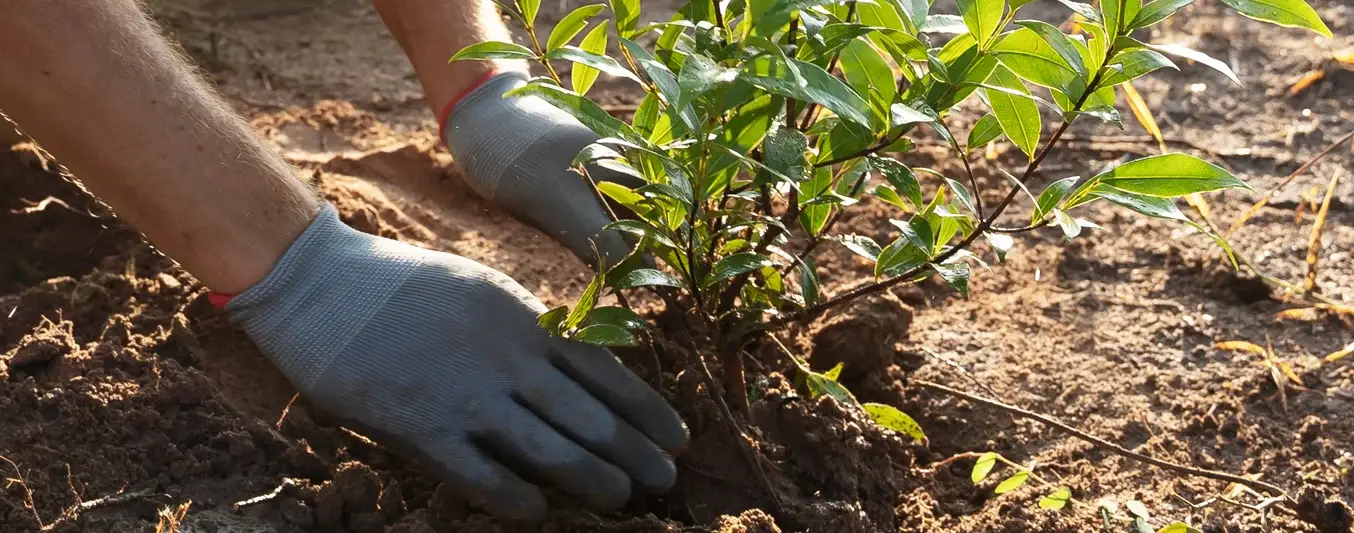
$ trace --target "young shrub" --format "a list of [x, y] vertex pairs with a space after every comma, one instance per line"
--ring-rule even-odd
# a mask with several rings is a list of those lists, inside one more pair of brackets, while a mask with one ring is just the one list
[[[1182, 46], [1145, 43], [1145, 29], [1179, 13], [1192, 0], [1102, 0], [1099, 7], [1070, 0], [1056, 0], [1076, 14], [1078, 34], [1020, 15], [1031, 0], [955, 0], [960, 16], [931, 14], [928, 0], [692, 0], [669, 21], [639, 26], [639, 0], [611, 0], [611, 17], [584, 31], [608, 6], [588, 4], [568, 15], [543, 42], [535, 33], [538, 0], [518, 0], [509, 11], [531, 35], [531, 47], [505, 42], [480, 43], [460, 51], [451, 59], [523, 58], [541, 62], [548, 74], [515, 91], [539, 97], [572, 115], [604, 138], [581, 152], [574, 164], [597, 193], [635, 214], [610, 226], [636, 238], [632, 256], [597, 273], [575, 306], [547, 312], [540, 324], [559, 335], [602, 345], [633, 345], [648, 323], [626, 307], [597, 306], [602, 294], [648, 286], [695, 324], [695, 336], [722, 357], [728, 394], [735, 404], [747, 404], [742, 358], [745, 346], [771, 330], [889, 287], [938, 276], [961, 294], [967, 294], [975, 241], [986, 239], [1000, 262], [1013, 244], [1012, 234], [1055, 225], [1071, 240], [1096, 225], [1077, 216], [1088, 203], [1107, 202], [1142, 215], [1186, 223], [1212, 235], [1177, 209], [1177, 197], [1248, 185], [1220, 167], [1191, 155], [1174, 153], [1133, 160], [1094, 176], [1059, 178], [1036, 193], [1026, 185], [1074, 121], [1120, 121], [1115, 87], [1162, 68], [1177, 68], [1170, 56], [1181, 57], [1235, 76], [1225, 64]], [[1028, 156], [1027, 165], [1004, 173], [1009, 182], [996, 203], [988, 203], [968, 162], [970, 153], [1003, 135]], [[874, 276], [839, 294], [823, 294], [812, 254], [827, 241], [844, 246], [874, 264]], [[1330, 35], [1329, 30], [1303, 0], [1222, 0], [1244, 16]], [[897, 208], [891, 242], [832, 232], [837, 221], [866, 195]], [[632, 81], [647, 94], [629, 122], [619, 120], [585, 96], [600, 72]], [[927, 130], [939, 134], [966, 172], [956, 176], [906, 164], [915, 136]], [[978, 99], [990, 110], [967, 135], [957, 135], [948, 124], [951, 111], [968, 99]], [[634, 189], [592, 181], [584, 162], [638, 176], [645, 185]], [[553, 65], [574, 62], [570, 80], [563, 79]], [[1026, 205], [1024, 215], [1009, 216], [1016, 205]]]

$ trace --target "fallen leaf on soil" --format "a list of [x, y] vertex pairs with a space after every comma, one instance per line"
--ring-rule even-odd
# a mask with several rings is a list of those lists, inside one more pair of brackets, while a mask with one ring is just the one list
[[1317, 213], [1315, 223], [1311, 233], [1306, 260], [1308, 268], [1304, 281], [1304, 290], [1310, 293], [1314, 290], [1318, 271], [1317, 265], [1322, 244], [1321, 238], [1329, 210], [1331, 201], [1339, 181], [1339, 173], [1335, 172], [1332, 176], [1320, 208]]
[[1315, 83], [1325, 78], [1326, 74], [1325, 69], [1319, 69], [1307, 73], [1290, 87], [1289, 95], [1294, 96], [1298, 95], [1310, 88]]
[[1281, 358], [1277, 357], [1272, 347], [1272, 343], [1267, 334], [1267, 343], [1265, 355], [1267, 364], [1269, 364], [1276, 368], [1291, 381], [1301, 390], [1306, 390], [1302, 381], [1294, 371], [1289, 363]]
[[1333, 313], [1350, 316], [1354, 316], [1354, 307], [1352, 307], [1340, 304], [1324, 304], [1316, 304], [1316, 308], [1329, 311]]
[[1339, 350], [1328, 355], [1323, 358], [1323, 363], [1331, 363], [1351, 354], [1354, 353], [1354, 342], [1351, 343], [1340, 350]]
[[1145, 505], [1141, 502], [1137, 500], [1131, 500], [1125, 503], [1125, 507], [1135, 516], [1146, 519], [1150, 519], [1150, 514]]
[[1323, 317], [1319, 309], [1315, 307], [1309, 307], [1305, 308], [1289, 309], [1275, 314], [1274, 318], [1276, 321], [1285, 320], [1293, 320], [1309, 322], [1319, 320]]
[[[1224, 496], [1229, 499], [1236, 499], [1249, 492], [1255, 492], [1244, 485], [1236, 483], [1230, 483], [1223, 492]], [[1243, 474], [1241, 477], [1254, 481], [1258, 481], [1262, 477], [1262, 473], [1252, 473], [1250, 474]]]
[[1253, 343], [1245, 341], [1225, 341], [1216, 343], [1215, 346], [1220, 349], [1232, 351], [1241, 351], [1248, 352], [1263, 356], [1266, 355], [1265, 349]]

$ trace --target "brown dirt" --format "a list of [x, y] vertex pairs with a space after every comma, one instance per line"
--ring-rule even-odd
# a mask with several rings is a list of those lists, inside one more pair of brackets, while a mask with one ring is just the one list
[[[73, 184], [31, 146], [0, 153], [0, 453], [18, 467], [0, 460], [0, 531], [35, 531], [40, 521], [59, 531], [154, 532], [158, 509], [192, 500], [184, 532], [350, 531], [354, 532], [539, 531], [668, 532], [1085, 531], [1098, 529], [1094, 501], [1140, 499], [1153, 511], [1155, 525], [1188, 518], [1209, 532], [1262, 531], [1260, 516], [1230, 506], [1193, 511], [1171, 495], [1201, 500], [1223, 491], [1224, 483], [1182, 477], [1103, 452], [1038, 425], [916, 387], [914, 378], [945, 382], [1053, 415], [1138, 451], [1203, 467], [1253, 474], [1302, 494], [1315, 514], [1326, 497], [1354, 501], [1354, 373], [1347, 362], [1319, 366], [1320, 357], [1354, 341], [1354, 328], [1336, 319], [1275, 321], [1274, 313], [1292, 306], [1273, 300], [1263, 285], [1233, 273], [1199, 234], [1099, 208], [1087, 215], [1111, 230], [1066, 244], [1052, 230], [1021, 236], [1007, 264], [976, 272], [968, 300], [930, 282], [855, 304], [789, 333], [816, 369], [846, 362], [843, 380], [862, 400], [892, 403], [917, 418], [930, 436], [929, 448], [909, 443], [827, 400], [810, 400], [794, 387], [790, 362], [770, 355], [749, 366], [756, 397], [745, 425], [758, 460], [749, 462], [689, 353], [668, 349], [657, 373], [648, 355], [633, 357], [635, 370], [661, 387], [692, 428], [693, 448], [679, 459], [680, 481], [671, 495], [637, 499], [621, 512], [595, 516], [560, 498], [547, 524], [506, 523], [469, 509], [414, 465], [327, 421], [308, 406], [204, 297], [201, 286]], [[194, 0], [152, 3], [158, 18], [260, 131], [361, 230], [471, 257], [511, 274], [551, 306], [576, 297], [586, 270], [561, 247], [473, 196], [441, 148], [408, 67], [366, 3], [349, 0], [266, 1]], [[1350, 8], [1340, 0], [1313, 1], [1339, 37], [1334, 43], [1224, 15], [1217, 2], [1202, 2], [1152, 39], [1191, 45], [1233, 62], [1247, 87], [1239, 90], [1198, 65], [1138, 84], [1169, 137], [1191, 141], [1264, 191], [1354, 124], [1354, 74], [1325, 58], [1354, 44]], [[1311, 214], [1294, 223], [1300, 192], [1354, 166], [1343, 148], [1294, 184], [1235, 237], [1238, 247], [1280, 278], [1301, 280]], [[916, 471], [958, 452], [995, 450], [1018, 462], [1038, 461], [1041, 475], [1071, 488], [1078, 500], [1063, 512], [1039, 510], [1034, 488], [994, 497], [994, 479], [974, 487], [966, 460], [926, 477]], [[1354, 180], [1345, 179], [1330, 210], [1320, 287], [1335, 300], [1354, 302]], [[1151, 153], [1150, 144], [1076, 143], [1047, 162], [1038, 182], [1094, 171], [1128, 153]], [[1305, 387], [1278, 390], [1255, 356], [1217, 350], [1217, 340], [1267, 341], [1301, 374]], [[848, 251], [824, 246], [818, 270], [831, 292], [869, 274]], [[837, 228], [885, 239], [889, 209], [867, 201]], [[1250, 193], [1210, 197], [1216, 219], [1227, 225], [1246, 208]], [[977, 163], [981, 176], [1021, 164], [1019, 153], [1004, 146], [995, 160]], [[1327, 78], [1296, 97], [1285, 92], [1301, 74], [1324, 65]], [[145, 496], [72, 514], [77, 505], [123, 491], [144, 491]], [[914, 162], [954, 172], [954, 162], [925, 147]], [[1075, 135], [1143, 135], [1139, 127], [1077, 129]], [[1311, 530], [1281, 512], [1268, 517], [1275, 531]], [[603, 86], [610, 101], [634, 101], [623, 83]], [[234, 511], [230, 505], [281, 487], [278, 496]], [[927, 348], [968, 369], [966, 376], [928, 355]], [[547, 2], [545, 17], [556, 21], [566, 3]]]

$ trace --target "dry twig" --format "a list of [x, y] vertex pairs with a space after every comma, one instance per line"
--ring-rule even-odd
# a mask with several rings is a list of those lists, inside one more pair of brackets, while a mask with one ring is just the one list
[[1329, 211], [1330, 205], [1339, 181], [1339, 172], [1337, 171], [1331, 178], [1326, 193], [1316, 217], [1309, 241], [1308, 250], [1306, 260], [1308, 268], [1304, 280], [1304, 289], [1309, 293], [1316, 289], [1316, 283], [1319, 257], [1322, 245], [1321, 241], [1322, 233]]
[[1268, 203], [1273, 197], [1277, 191], [1285, 187], [1297, 177], [1303, 174], [1316, 163], [1331, 153], [1338, 147], [1354, 139], [1354, 131], [1351, 132], [1332, 143], [1285, 178], [1281, 183], [1265, 193], [1261, 199], [1244, 213], [1228, 230], [1225, 236], [1229, 236], [1238, 229]]
[[270, 492], [233, 503], [232, 507], [235, 511], [239, 511], [247, 507], [271, 501], [280, 496], [286, 488], [297, 485], [297, 481], [292, 478], [284, 478], [282, 482]]
[[940, 392], [999, 409], [1056, 428], [1094, 445], [1099, 448], [1141, 462], [1188, 475], [1230, 482], [1279, 495], [1290, 505], [1297, 504], [1282, 488], [1269, 483], [1223, 472], [1176, 464], [1132, 451], [1121, 446], [1085, 432], [1047, 416], [1005, 403], [997, 400], [975, 395], [932, 382], [919, 380], [916, 383], [924, 388]]
[[17, 464], [3, 455], [0, 455], [0, 460], [8, 464], [14, 471], [16, 478], [6, 478], [6, 490], [12, 485], [18, 485], [24, 494], [24, 507], [31, 512], [39, 528], [44, 528], [42, 520], [36, 508], [31, 490], [27, 484], [22, 472]]

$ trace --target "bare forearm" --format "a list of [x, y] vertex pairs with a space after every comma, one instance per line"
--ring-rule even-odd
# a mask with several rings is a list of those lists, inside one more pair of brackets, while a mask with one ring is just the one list
[[72, 171], [90, 190], [213, 289], [237, 293], [262, 278], [320, 208], [314, 193], [294, 177], [281, 158], [263, 148], [247, 126], [226, 107], [159, 35], [134, 0], [13, 0], [6, 3], [0, 31], [0, 108]]
[[373, 0], [373, 4], [391, 33], [407, 54], [423, 86], [428, 104], [434, 113], [438, 113], [451, 101], [490, 71], [525, 70], [525, 63], [518, 61], [448, 62], [450, 57], [465, 46], [485, 41], [512, 41], [511, 36], [491, 0]]

